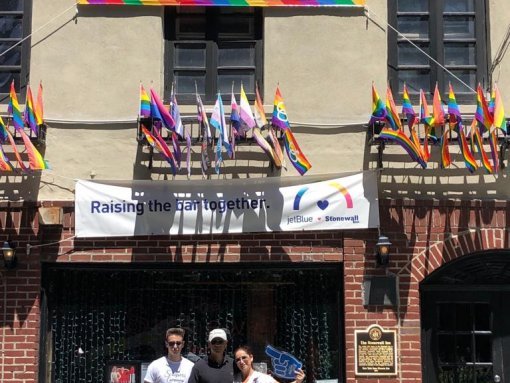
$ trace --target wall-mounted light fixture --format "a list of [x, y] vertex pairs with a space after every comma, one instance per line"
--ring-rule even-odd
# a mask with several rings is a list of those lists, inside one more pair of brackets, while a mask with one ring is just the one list
[[390, 256], [390, 247], [392, 244], [387, 237], [383, 235], [379, 235], [378, 241], [376, 245], [376, 250], [377, 264], [380, 265], [386, 266], [388, 264]]
[[1, 249], [1, 253], [3, 260], [3, 266], [7, 269], [12, 269], [16, 267], [17, 263], [16, 251], [14, 247], [8, 242], [10, 241], [4, 241]]

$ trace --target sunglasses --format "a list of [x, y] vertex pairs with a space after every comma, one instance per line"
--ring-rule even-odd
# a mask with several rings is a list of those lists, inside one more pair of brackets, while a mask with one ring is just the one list
[[247, 355], [243, 355], [243, 356], [236, 358], [235, 361], [237, 363], [241, 361], [242, 360], [244, 361], [248, 359], [249, 357]]
[[219, 345], [224, 343], [225, 341], [221, 339], [213, 339], [210, 343], [213, 345]]
[[182, 345], [182, 342], [178, 341], [174, 342], [176, 341], [169, 341], [171, 342], [167, 342], [167, 344], [169, 347], [180, 346]]

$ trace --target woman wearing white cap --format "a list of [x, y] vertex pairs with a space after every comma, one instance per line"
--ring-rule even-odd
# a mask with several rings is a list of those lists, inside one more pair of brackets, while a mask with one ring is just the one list
[[[237, 367], [240, 371], [242, 379], [235, 379], [236, 383], [257, 383], [278, 383], [272, 376], [253, 370], [253, 354], [251, 350], [248, 346], [241, 346], [236, 349], [235, 354], [235, 362]], [[304, 383], [305, 375], [302, 369], [295, 369], [296, 379], [291, 383]]]

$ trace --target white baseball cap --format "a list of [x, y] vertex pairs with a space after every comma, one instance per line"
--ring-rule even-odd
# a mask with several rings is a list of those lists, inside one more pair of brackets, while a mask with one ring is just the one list
[[213, 329], [209, 334], [208, 340], [210, 343], [213, 339], [218, 338], [223, 339], [221, 340], [227, 341], [227, 336], [225, 330], [221, 329]]

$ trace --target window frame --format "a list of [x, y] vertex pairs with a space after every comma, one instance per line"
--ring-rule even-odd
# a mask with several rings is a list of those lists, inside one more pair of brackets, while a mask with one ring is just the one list
[[[425, 42], [429, 44], [429, 54], [442, 65], [451, 70], [475, 69], [476, 79], [476, 84], [480, 83], [485, 89], [490, 85], [488, 65], [490, 54], [490, 38], [488, 25], [489, 21], [489, 8], [486, 1], [474, 0], [474, 12], [443, 12], [445, 0], [428, 0], [428, 10], [424, 12], [397, 12], [398, 0], [388, 0], [388, 19], [391, 26], [398, 27], [398, 16], [420, 16], [428, 17], [428, 38], [408, 38], [414, 43]], [[429, 65], [398, 65], [398, 49], [399, 41], [403, 41], [394, 30], [388, 28], [388, 78], [391, 88], [401, 93], [398, 75], [400, 69], [422, 69], [429, 70], [430, 74], [429, 89], [424, 89], [425, 93], [433, 94], [436, 82], [443, 95], [447, 96], [448, 80], [449, 75], [429, 59]], [[445, 42], [475, 42], [475, 63], [471, 65], [445, 65], [445, 59], [444, 50]], [[459, 38], [444, 37], [444, 18], [449, 15], [454, 16], [472, 15], [475, 19], [475, 34], [473, 39], [458, 37]], [[453, 84], [457, 102], [467, 104], [476, 104], [476, 99], [472, 93], [460, 84]], [[419, 101], [419, 94], [410, 90], [410, 97], [413, 102]]]
[[[0, 42], [11, 42], [15, 43], [24, 40], [21, 44], [21, 57], [19, 65], [0, 65], [0, 72], [19, 73], [20, 78], [19, 82], [15, 82], [15, 87], [18, 93], [18, 99], [21, 103], [25, 103], [26, 93], [21, 91], [21, 90], [26, 88], [29, 81], [30, 54], [31, 38], [29, 36], [31, 32], [32, 12], [32, 0], [22, 0], [22, 11], [0, 11], [0, 17], [5, 16], [21, 16], [22, 20], [22, 34], [21, 38], [0, 38]], [[5, 104], [9, 102], [9, 93], [0, 92], [0, 103]], [[12, 80], [8, 82], [10, 84]]]
[[[178, 7], [165, 7], [164, 24], [165, 52], [164, 57], [165, 65], [164, 74], [165, 78], [164, 85], [164, 98], [169, 99], [174, 79], [174, 75], [177, 70], [192, 72], [205, 72], [205, 94], [201, 94], [202, 100], [206, 103], [215, 103], [218, 87], [218, 74], [227, 68], [229, 72], [253, 71], [255, 77], [254, 80], [262, 91], [263, 88], [263, 15], [262, 10], [256, 7], [252, 8], [253, 12], [253, 36], [244, 36], [226, 33], [222, 35], [221, 31], [216, 28], [216, 20], [223, 16], [220, 11], [220, 7], [205, 7], [206, 18], [205, 35], [204, 39], [191, 35], [182, 39], [177, 38], [175, 27], [178, 22]], [[223, 67], [219, 66], [219, 46], [227, 44], [254, 44], [254, 66], [233, 66]], [[175, 47], [179, 44], [204, 44], [206, 49], [205, 60], [205, 68], [174, 68]], [[195, 104], [195, 95], [177, 93], [178, 99], [181, 104]], [[244, 88], [247, 96], [250, 101], [255, 99], [255, 89]], [[236, 84], [237, 89], [241, 86]]]

